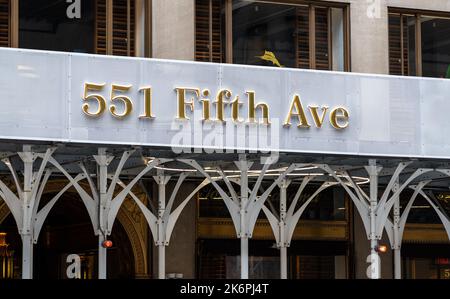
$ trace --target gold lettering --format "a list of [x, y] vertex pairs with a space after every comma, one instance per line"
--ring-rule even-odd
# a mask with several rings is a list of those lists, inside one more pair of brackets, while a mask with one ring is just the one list
[[227, 100], [228, 99], [231, 97], [231, 93], [230, 91], [226, 89], [222, 89], [217, 93], [216, 100], [215, 105], [216, 103], [216, 120], [219, 121], [224, 122], [224, 103], [225, 105], [224, 96]]
[[320, 107], [316, 106], [308, 106], [309, 110], [310, 108], [311, 115], [312, 115], [317, 128], [321, 128], [327, 111], [329, 107], [325, 106], [321, 107], [322, 113], [323, 114], [319, 117], [317, 109]]
[[115, 102], [116, 101], [121, 101], [125, 107], [124, 112], [120, 114], [115, 111], [117, 111], [117, 107], [113, 104], [110, 105], [109, 109], [112, 115], [117, 118], [123, 118], [131, 114], [133, 106], [131, 99], [128, 97], [123, 95], [119, 95], [115, 96], [115, 92], [119, 91], [120, 92], [126, 92], [130, 90], [132, 86], [133, 85], [122, 85], [112, 84], [111, 91], [111, 103]]
[[239, 96], [236, 96], [234, 100], [231, 102], [232, 108], [232, 118], [233, 122], [238, 123], [240, 123], [244, 121], [244, 120], [239, 118], [239, 109], [242, 104], [243, 103], [239, 102]]
[[262, 112], [262, 124], [268, 125], [270, 124], [269, 113], [269, 107], [267, 104], [262, 102], [255, 104], [255, 92], [253, 91], [247, 91], [246, 93], [248, 96], [248, 122], [251, 123], [255, 123], [256, 121], [256, 111], [259, 107], [260, 108]]
[[[345, 108], [341, 107], [337, 107], [332, 110], [330, 114], [330, 122], [332, 126], [336, 129], [344, 129], [349, 126], [348, 125], [349, 114], [347, 110]], [[340, 125], [339, 121], [344, 121]]]
[[193, 92], [198, 97], [196, 98], [200, 97], [200, 90], [196, 88], [176, 87], [175, 90], [177, 93], [177, 100], [178, 104], [177, 113], [178, 111], [177, 116], [176, 118], [180, 120], [187, 120], [190, 118], [186, 117], [186, 113], [185, 106], [188, 106], [191, 112], [195, 111], [194, 110], [194, 99], [192, 98], [191, 97], [190, 101], [186, 101], [186, 93], [189, 92]]
[[[294, 97], [290, 106], [289, 112], [285, 120], [284, 125], [285, 127], [289, 127], [291, 124], [291, 119], [293, 116], [297, 116], [299, 121], [298, 127], [305, 128], [309, 128], [310, 126], [306, 117], [299, 95], [294, 95]], [[295, 108], [295, 111], [292, 110]]]
[[89, 103], [84, 103], [82, 106], [82, 110], [87, 116], [92, 117], [98, 117], [103, 114], [106, 108], [106, 101], [104, 97], [102, 95], [98, 94], [94, 94], [88, 95], [88, 91], [91, 90], [96, 91], [100, 91], [104, 89], [105, 83], [100, 84], [90, 83], [85, 83], [84, 90], [83, 101], [87, 101], [91, 99], [95, 99], [97, 101], [98, 107], [97, 111], [93, 113], [89, 112], [89, 107], [90, 107]]
[[139, 118], [142, 119], [151, 119], [155, 117], [152, 114], [152, 92], [151, 87], [143, 87], [138, 90], [144, 93], [144, 114], [140, 115]]
[[[206, 98], [207, 99], [201, 99], [200, 102], [202, 103], [203, 119], [205, 121], [211, 120], [210, 119], [210, 100]], [[210, 93], [208, 89], [206, 89], [202, 91], [202, 95], [205, 97], [207, 97], [211, 94]]]

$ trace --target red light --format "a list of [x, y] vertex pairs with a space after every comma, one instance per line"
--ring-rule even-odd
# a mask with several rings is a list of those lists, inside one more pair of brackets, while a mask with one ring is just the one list
[[104, 242], [103, 240], [102, 247], [107, 248], [111, 248], [113, 245], [112, 241], [110, 240], [105, 240]]
[[436, 264], [441, 265], [449, 265], [450, 263], [450, 262], [449, 258], [437, 258], [436, 260]]
[[382, 253], [386, 253], [388, 249], [386, 245], [378, 245], [375, 249], [377, 252]]

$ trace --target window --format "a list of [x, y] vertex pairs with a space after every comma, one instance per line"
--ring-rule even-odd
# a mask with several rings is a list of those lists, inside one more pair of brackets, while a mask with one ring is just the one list
[[390, 74], [395, 75], [404, 75], [443, 78], [450, 78], [450, 15], [448, 16], [436, 13], [408, 11], [400, 9], [389, 9], [389, 64]]
[[96, 36], [96, 53], [100, 54], [104, 54], [124, 56], [135, 56], [135, 0], [96, 0], [96, 24], [95, 28]]
[[223, 1], [201, 0], [197, 0], [195, 9], [196, 21], [196, 28], [195, 32], [196, 36], [196, 41], [195, 45], [196, 49], [195, 54], [195, 59], [198, 61], [225, 62], [224, 51], [223, 47], [224, 43], [222, 39], [223, 25], [224, 20], [222, 19], [224, 15], [223, 10], [224, 8]]
[[293, 4], [243, 0], [196, 0], [196, 61], [222, 62], [281, 67], [307, 68], [325, 70], [349, 71], [348, 44], [348, 6], [336, 3], [336, 7], [322, 4]]
[[0, 47], [9, 47], [10, 45], [10, 28], [9, 17], [10, 5], [9, 0], [0, 0]]
[[[18, 1], [6, 0], [0, 0], [0, 47], [15, 47], [56, 51], [91, 53], [126, 56], [136, 56], [136, 27], [140, 26], [140, 32], [144, 32], [142, 42], [145, 42], [145, 56], [150, 56], [149, 33], [150, 4], [146, 1], [137, 8], [135, 0], [80, 0], [79, 11], [74, 4], [63, 0], [22, 0]], [[136, 21], [136, 15], [142, 11], [144, 18], [141, 23]]]
[[46, 0], [19, 0], [19, 46], [23, 48], [75, 52], [94, 53], [94, 8], [93, 1], [87, 0], [81, 1], [81, 9], [80, 18], [70, 18], [67, 13], [67, 4], [65, 0], [48, 1]]

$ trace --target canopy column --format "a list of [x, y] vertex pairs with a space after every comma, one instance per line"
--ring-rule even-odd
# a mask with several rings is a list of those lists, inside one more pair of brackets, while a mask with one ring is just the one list
[[309, 175], [304, 177], [287, 211], [287, 189], [292, 182], [291, 180], [284, 179], [279, 182], [280, 194], [280, 209], [279, 214], [272, 207], [272, 210], [263, 205], [262, 209], [268, 219], [270, 225], [274, 234], [277, 246], [280, 250], [280, 279], [287, 279], [287, 249], [290, 245], [297, 224], [303, 213], [311, 201], [321, 192], [331, 186], [338, 184], [339, 183], [325, 181], [312, 195], [308, 197], [304, 203], [296, 210], [297, 204], [305, 188], [310, 181], [314, 179], [315, 175]]
[[[393, 199], [395, 200], [393, 208], [393, 234], [394, 242], [393, 246], [394, 256], [394, 279], [401, 279], [401, 252], [400, 229], [400, 198], [401, 197], [397, 196]], [[394, 193], [398, 191], [399, 187], [399, 181], [397, 177], [393, 190]]]
[[280, 220], [279, 224], [280, 236], [280, 242], [277, 242], [277, 246], [279, 247], [280, 251], [280, 279], [287, 279], [287, 248], [288, 244], [285, 238], [286, 220], [286, 203], [287, 199], [286, 198], [287, 189], [290, 183], [291, 182], [285, 179], [280, 182]]
[[158, 186], [158, 204], [157, 231], [157, 239], [155, 240], [155, 244], [158, 249], [158, 279], [165, 279], [166, 274], [165, 267], [165, 262], [166, 234], [165, 225], [163, 217], [165, 213], [166, 205], [166, 196], [165, 192], [166, 190], [166, 186], [170, 179], [170, 176], [164, 176], [164, 172], [158, 168], [157, 172], [157, 176], [154, 176], [154, 179]]
[[[241, 268], [241, 279], [249, 279], [248, 248], [248, 241], [251, 237], [257, 220], [258, 215], [263, 207], [265, 202], [272, 191], [284, 178], [296, 168], [300, 164], [293, 164], [286, 168], [269, 187], [264, 193], [258, 196], [258, 191], [260, 188], [266, 172], [275, 161], [270, 158], [266, 159], [262, 169], [257, 171], [257, 180], [250, 189], [247, 175], [254, 162], [247, 161], [247, 156], [243, 153], [235, 163], [240, 173], [239, 178], [232, 181], [240, 185], [240, 196], [236, 191], [232, 185], [230, 179], [220, 167], [215, 168], [220, 177], [212, 178], [195, 160], [187, 159], [178, 160], [192, 166], [205, 176], [206, 180], [211, 183], [221, 196], [231, 216], [237, 236], [240, 240], [241, 246], [240, 248], [241, 252], [240, 264]], [[225, 190], [215, 182], [219, 179], [223, 180], [229, 192], [229, 196]]]
[[247, 218], [248, 192], [248, 171], [251, 167], [253, 163], [246, 160], [245, 156], [241, 156], [239, 162], [236, 162], [236, 164], [241, 173], [240, 178], [241, 178], [240, 185], [241, 190], [240, 195], [241, 195], [240, 206], [239, 215], [240, 213], [240, 231], [238, 235], [240, 239], [241, 248], [240, 249], [241, 253], [240, 257], [241, 271], [241, 279], [248, 279], [249, 274], [248, 273], [249, 269], [248, 258], [248, 242], [249, 236], [247, 232]]
[[97, 180], [99, 199], [98, 213], [99, 217], [98, 238], [98, 279], [107, 279], [107, 249], [104, 245], [104, 243], [107, 239], [108, 235], [107, 227], [107, 213], [104, 212], [108, 209], [107, 181], [108, 179], [108, 167], [110, 163], [114, 158], [113, 156], [109, 156], [106, 152], [106, 148], [98, 148], [98, 155], [95, 155], [94, 158], [97, 163]]
[[378, 175], [381, 168], [376, 167], [376, 160], [370, 158], [369, 162], [369, 166], [365, 167], [369, 175], [370, 182], [369, 193], [369, 207], [370, 229], [369, 237], [370, 245], [370, 256], [367, 261], [370, 262], [370, 266], [367, 271], [368, 277], [374, 279], [379, 279], [381, 274], [380, 267], [380, 258], [377, 249], [378, 245], [378, 241], [376, 228], [377, 214], [376, 214], [378, 199]]

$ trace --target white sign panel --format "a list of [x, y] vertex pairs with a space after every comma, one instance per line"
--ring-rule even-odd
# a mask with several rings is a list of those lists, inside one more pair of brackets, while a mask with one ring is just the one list
[[0, 49], [0, 138], [11, 140], [29, 140], [153, 146], [269, 150], [285, 152], [332, 153], [338, 154], [450, 158], [450, 140], [445, 134], [450, 131], [450, 80], [370, 75], [220, 64], [101, 56], [12, 49]]

